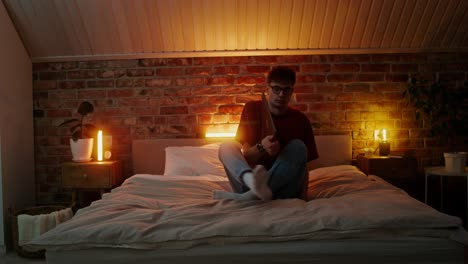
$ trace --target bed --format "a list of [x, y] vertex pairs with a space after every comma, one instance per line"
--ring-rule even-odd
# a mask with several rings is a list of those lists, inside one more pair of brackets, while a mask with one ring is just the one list
[[211, 193], [217, 189], [230, 190], [229, 184], [217, 157], [218, 139], [175, 139], [135, 140], [132, 145], [134, 174], [121, 185], [87, 207], [79, 210], [73, 218], [29, 243], [30, 247], [47, 249], [46, 255], [48, 263], [237, 263], [353, 263], [357, 262], [402, 263], [464, 263], [464, 250], [467, 238], [460, 219], [441, 213], [410, 197], [404, 192], [374, 175], [367, 176], [351, 165], [351, 140], [349, 136], [315, 136], [320, 158], [312, 163], [309, 173], [308, 202], [297, 199], [274, 200], [270, 202], [252, 201], [212, 200]]

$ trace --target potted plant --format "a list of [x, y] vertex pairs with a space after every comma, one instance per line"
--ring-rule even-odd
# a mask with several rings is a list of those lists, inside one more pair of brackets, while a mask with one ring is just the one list
[[414, 106], [417, 120], [422, 120], [425, 127], [429, 128], [432, 137], [437, 138], [439, 143], [446, 144], [448, 151], [444, 153], [446, 169], [452, 172], [459, 172], [464, 169], [466, 162], [466, 152], [457, 150], [464, 145], [459, 143], [466, 138], [468, 129], [468, 114], [467, 110], [468, 82], [465, 81], [463, 87], [455, 87], [449, 82], [444, 82], [437, 80], [431, 82], [424, 80], [411, 79], [406, 89], [402, 95], [408, 99], [408, 103]]
[[84, 100], [79, 106], [77, 111], [81, 116], [79, 119], [77, 118], [66, 120], [58, 126], [70, 126], [71, 137], [70, 140], [70, 145], [73, 158], [73, 161], [78, 162], [87, 162], [91, 160], [91, 156], [93, 148], [94, 139], [92, 135], [94, 135], [96, 130], [94, 125], [90, 124], [84, 122], [86, 116], [94, 111], [94, 108], [92, 104]]

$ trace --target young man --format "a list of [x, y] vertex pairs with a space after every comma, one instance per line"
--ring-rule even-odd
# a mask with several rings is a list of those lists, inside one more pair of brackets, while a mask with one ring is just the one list
[[237, 143], [225, 143], [220, 146], [219, 157], [223, 164], [234, 192], [218, 191], [213, 192], [213, 199], [225, 199], [248, 200], [260, 199], [267, 202], [272, 199], [303, 198], [307, 185], [307, 162], [318, 158], [312, 127], [307, 117], [299, 111], [288, 107], [292, 95], [296, 77], [294, 70], [283, 66], [278, 66], [271, 70], [267, 77], [268, 89], [268, 105], [276, 130], [275, 134], [268, 133], [267, 112], [261, 109], [265, 107], [261, 100], [249, 102], [244, 107], [236, 137]]

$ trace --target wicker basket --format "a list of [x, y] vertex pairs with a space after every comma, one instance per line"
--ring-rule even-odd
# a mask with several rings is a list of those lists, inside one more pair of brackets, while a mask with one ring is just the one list
[[37, 207], [32, 207], [16, 211], [10, 216], [11, 224], [12, 228], [13, 244], [15, 250], [19, 256], [27, 258], [45, 258], [45, 250], [35, 251], [29, 251], [20, 246], [19, 245], [18, 224], [18, 220], [17, 216], [21, 214], [34, 215], [47, 214], [67, 208], [64, 206], [35, 206]]

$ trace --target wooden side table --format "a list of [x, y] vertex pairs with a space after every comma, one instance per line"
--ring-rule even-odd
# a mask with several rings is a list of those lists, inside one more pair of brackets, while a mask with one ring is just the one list
[[[440, 210], [443, 211], [444, 199], [444, 194], [443, 196], [444, 188], [444, 180], [443, 182], [444, 177], [466, 177], [467, 179], [467, 193], [466, 214], [466, 218], [465, 222], [468, 222], [468, 167], [465, 167], [465, 168], [464, 172], [455, 173], [446, 171], [445, 167], [443, 166], [438, 166], [434, 167], [426, 167], [424, 168], [425, 174], [425, 196], [424, 200], [427, 205], [428, 201], [428, 178], [431, 176], [436, 176], [440, 178]], [[465, 223], [466, 226], [468, 226], [468, 223]]]
[[370, 174], [378, 176], [395, 186], [404, 190], [410, 195], [415, 196], [416, 191], [417, 161], [415, 157], [410, 157], [396, 158], [384, 156], [371, 156], [373, 157], [358, 156], [356, 162], [359, 169], [368, 175]]
[[96, 191], [100, 193], [100, 195], [109, 190], [120, 185], [123, 181], [122, 168], [122, 163], [118, 160], [113, 161], [91, 162], [78, 163], [76, 162], [66, 162], [62, 164], [61, 187], [63, 188], [72, 190], [72, 203], [76, 203], [79, 192], [84, 191]]

